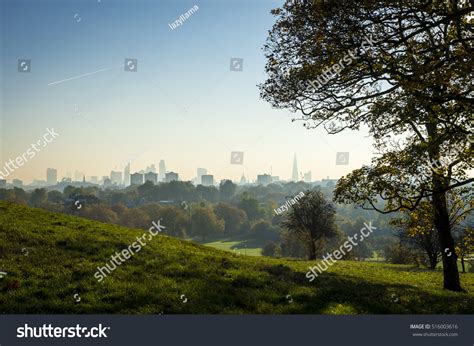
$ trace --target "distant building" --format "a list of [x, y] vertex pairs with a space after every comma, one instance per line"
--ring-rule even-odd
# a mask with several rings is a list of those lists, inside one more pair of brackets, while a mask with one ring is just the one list
[[157, 172], [156, 169], [155, 165], [153, 163], [151, 166], [147, 166], [146, 170], [144, 170], [148, 173], [150, 172], [155, 173]]
[[207, 169], [201, 168], [197, 168], [197, 178], [196, 183], [197, 185], [202, 184], [204, 185], [201, 178], [202, 176], [207, 174]]
[[242, 184], [242, 185], [247, 183], [247, 180], [244, 174], [245, 173], [243, 173], [240, 180], [240, 184]]
[[82, 181], [84, 176], [84, 173], [81, 172], [76, 170], [74, 173], [74, 181]]
[[130, 184], [130, 163], [129, 163], [125, 166], [124, 173], [124, 184], [125, 186], [129, 186]]
[[275, 182], [281, 181], [280, 180], [279, 176], [271, 176], [271, 179], [272, 183]]
[[98, 184], [98, 177], [96, 176], [91, 176], [90, 179], [91, 183]]
[[310, 170], [309, 172], [305, 173], [304, 176], [304, 182], [310, 183], [312, 180], [312, 175]]
[[18, 179], [13, 179], [12, 181], [12, 185], [15, 187], [19, 188], [23, 188], [23, 181]]
[[103, 177], [103, 186], [106, 187], [110, 187], [114, 184], [112, 184], [112, 180], [108, 177], [104, 176], [106, 177]]
[[153, 172], [149, 172], [145, 174], [144, 173], [144, 178], [145, 182], [149, 181], [156, 185], [158, 181], [158, 174]]
[[205, 186], [213, 186], [214, 184], [214, 179], [213, 175], [209, 175], [205, 174], [201, 176], [202, 185]]
[[257, 178], [257, 184], [266, 185], [270, 184], [272, 182], [272, 178], [271, 176], [267, 174], [262, 174], [264, 175], [258, 175]]
[[174, 172], [170, 172], [165, 174], [165, 182], [177, 181], [178, 179], [178, 174]]
[[0, 179], [0, 189], [5, 189], [6, 187], [6, 180], [4, 179]]
[[298, 168], [297, 163], [296, 152], [294, 155], [293, 167], [292, 174], [292, 181], [296, 182], [299, 181], [298, 172]]
[[130, 181], [131, 185], [142, 185], [144, 182], [144, 175], [140, 173], [134, 173], [130, 175]]
[[110, 177], [112, 184], [121, 185], [122, 185], [122, 172], [118, 171], [111, 171], [110, 176]]
[[164, 160], [160, 160], [159, 165], [159, 177], [160, 181], [161, 181], [165, 180], [166, 174], [166, 169], [165, 162]]
[[56, 185], [58, 181], [58, 179], [57, 170], [53, 168], [47, 168], [46, 177], [46, 181], [48, 185]]

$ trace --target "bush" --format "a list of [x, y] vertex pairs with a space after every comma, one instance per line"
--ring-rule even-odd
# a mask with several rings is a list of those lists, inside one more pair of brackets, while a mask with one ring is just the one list
[[263, 256], [272, 257], [281, 257], [281, 249], [279, 245], [274, 243], [275, 242], [271, 242], [263, 247], [262, 254]]
[[253, 225], [251, 229], [251, 233], [255, 238], [275, 241], [279, 239], [279, 229], [276, 227], [272, 226], [270, 222], [262, 220], [260, 220]]
[[406, 246], [401, 245], [397, 243], [397, 244], [388, 245], [384, 250], [384, 256], [386, 262], [394, 264], [419, 264], [418, 256], [412, 249]]

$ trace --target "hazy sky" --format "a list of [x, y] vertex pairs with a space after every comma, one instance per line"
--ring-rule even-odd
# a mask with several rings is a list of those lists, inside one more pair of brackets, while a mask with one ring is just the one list
[[[293, 154], [297, 154], [300, 172], [312, 171], [313, 179], [337, 178], [370, 161], [373, 149], [366, 132], [351, 132], [330, 136], [322, 130], [306, 130], [299, 121], [292, 124], [290, 111], [273, 109], [259, 97], [257, 85], [265, 79], [263, 45], [275, 19], [269, 12], [283, 1], [256, 0], [240, 1], [227, 0], [201, 1], [147, 1], [85, 0], [79, 1], [1, 0], [1, 103], [0, 170], [4, 161], [20, 155], [43, 135], [46, 128], [52, 128], [61, 135], [26, 164], [8, 177], [22, 179], [28, 182], [35, 178], [44, 180], [47, 166], [57, 168], [61, 177], [70, 171], [79, 170], [88, 175], [107, 176], [112, 169], [123, 169], [123, 163], [132, 158], [132, 173], [164, 158], [168, 170], [177, 171], [182, 179], [191, 179], [196, 176], [196, 167], [204, 167], [217, 179], [228, 178], [238, 180], [243, 172], [253, 180], [257, 174], [272, 172], [283, 180], [291, 177]], [[200, 9], [174, 30], [168, 26], [195, 5]], [[244, 165], [230, 165], [230, 151], [244, 151]], [[125, 58], [138, 59], [138, 72], [126, 72], [123, 67]], [[231, 57], [243, 58], [243, 72], [229, 71]], [[31, 73], [18, 73], [18, 59], [31, 59]], [[340, 152], [350, 152], [349, 165], [336, 165], [336, 154]], [[60, 81], [96, 71], [100, 72], [65, 81]]]

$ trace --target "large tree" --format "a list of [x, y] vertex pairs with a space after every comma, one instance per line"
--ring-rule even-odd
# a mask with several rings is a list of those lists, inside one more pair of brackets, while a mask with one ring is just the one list
[[364, 126], [370, 131], [377, 151], [371, 165], [361, 167], [340, 180], [335, 190], [335, 201], [347, 203], [356, 203], [367, 209], [373, 209], [386, 213], [416, 209], [420, 202], [429, 198], [434, 212], [433, 218], [442, 249], [448, 248], [454, 255], [449, 256], [443, 251], [444, 288], [457, 291], [461, 289], [453, 238], [450, 224], [446, 194], [451, 189], [473, 183], [468, 173], [473, 167], [472, 142], [473, 74], [473, 29], [466, 20], [474, 8], [465, 1], [451, 0], [400, 0], [358, 1], [292, 0], [272, 12], [278, 17], [270, 33], [265, 48], [268, 78], [261, 86], [261, 96], [275, 107], [289, 109], [298, 113], [295, 120], [301, 120], [307, 128], [322, 126], [332, 135], [348, 129], [356, 130]]

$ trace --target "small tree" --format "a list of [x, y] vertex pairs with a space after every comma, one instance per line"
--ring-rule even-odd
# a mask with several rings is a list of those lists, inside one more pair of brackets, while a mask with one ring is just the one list
[[191, 227], [193, 235], [200, 236], [203, 242], [206, 237], [213, 235], [219, 234], [224, 232], [225, 224], [224, 220], [218, 219], [211, 208], [199, 207], [193, 210], [191, 220]]
[[308, 256], [310, 260], [316, 260], [318, 243], [328, 237], [333, 237], [337, 234], [335, 222], [335, 207], [328, 201], [327, 201], [321, 191], [316, 190], [307, 191], [297, 204], [293, 205], [292, 209], [288, 212], [287, 217], [283, 222], [283, 226], [287, 228], [289, 232], [304, 241], [308, 249]]
[[271, 240], [275, 241], [279, 239], [279, 229], [271, 224], [270, 222], [262, 220], [258, 221], [252, 226], [251, 231], [252, 236], [253, 236], [258, 239]]
[[265, 212], [260, 207], [257, 199], [253, 198], [251, 195], [246, 192], [244, 192], [241, 199], [239, 203], [239, 208], [245, 211], [249, 220], [257, 220], [264, 217]]
[[281, 257], [281, 249], [279, 245], [273, 242], [269, 243], [270, 244], [265, 245], [262, 251], [262, 255], [264, 256], [271, 257]]
[[244, 211], [229, 204], [221, 202], [214, 207], [214, 210], [217, 217], [225, 221], [225, 232], [229, 234], [236, 234], [240, 232], [240, 228], [243, 222], [245, 222], [247, 219], [246, 215]]
[[42, 189], [36, 189], [31, 193], [30, 200], [30, 204], [34, 206], [39, 206], [47, 202], [47, 194], [45, 189], [41, 188]]
[[230, 180], [225, 180], [221, 182], [219, 187], [221, 200], [227, 201], [231, 199], [235, 193], [236, 191], [237, 186]]
[[415, 248], [424, 255], [427, 264], [430, 269], [435, 269], [441, 258], [442, 253], [440, 247], [438, 234], [434, 228], [433, 213], [431, 205], [429, 202], [425, 201], [420, 203], [419, 208], [412, 212], [406, 213], [404, 217], [391, 220], [391, 224], [398, 226], [406, 236], [406, 240]]
[[[456, 238], [456, 252], [458, 253], [461, 260], [462, 272], [464, 273], [466, 272], [465, 265], [465, 260], [470, 254], [474, 253], [474, 229], [470, 226], [465, 226], [459, 233]], [[470, 272], [472, 272], [472, 263], [471, 265]]]

